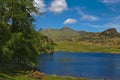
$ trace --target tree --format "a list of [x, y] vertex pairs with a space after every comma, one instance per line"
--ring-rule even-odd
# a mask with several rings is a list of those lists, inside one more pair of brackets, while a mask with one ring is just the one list
[[[33, 12], [37, 12], [36, 8], [33, 5], [33, 0], [0, 0], [0, 60], [3, 63], [7, 62], [6, 58], [10, 58], [8, 59], [9, 63], [10, 61], [14, 63], [15, 64], [25, 64], [30, 65], [36, 62], [37, 58], [37, 56], [41, 53], [39, 52], [43, 52], [48, 49], [49, 50], [53, 50], [53, 44], [52, 40], [50, 40], [46, 37], [44, 35], [44, 39], [43, 36], [34, 29], [33, 21], [34, 23], [34, 17], [30, 14]], [[44, 41], [44, 43], [40, 42], [43, 41]], [[44, 44], [44, 48], [43, 46]]]
[[40, 38], [40, 42], [41, 46], [40, 51], [43, 51], [45, 53], [53, 53], [54, 51], [54, 46], [56, 46], [56, 45], [53, 40], [49, 39], [47, 36], [41, 35]]
[[9, 40], [11, 36], [11, 33], [8, 26], [4, 25], [0, 25], [0, 63], [3, 64], [1, 63], [6, 62], [10, 60], [12, 55], [12, 51], [10, 50], [8, 46], [9, 44]]

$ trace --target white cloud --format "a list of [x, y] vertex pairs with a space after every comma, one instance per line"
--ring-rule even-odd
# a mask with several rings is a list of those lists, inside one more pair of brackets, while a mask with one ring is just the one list
[[34, 0], [33, 3], [33, 5], [37, 8], [38, 12], [43, 13], [46, 11], [46, 7], [45, 9], [46, 5], [44, 4], [44, 0]]
[[50, 11], [55, 13], [59, 13], [63, 12], [63, 11], [68, 9], [67, 6], [67, 4], [65, 0], [54, 0], [51, 4], [50, 8], [49, 9]]
[[119, 28], [120, 30], [120, 23], [106, 23], [108, 24], [104, 24], [103, 26], [113, 28]]
[[81, 20], [90, 21], [95, 21], [99, 20], [99, 18], [95, 16], [86, 14], [80, 9], [77, 9], [79, 14], [81, 15]]
[[103, 2], [101, 3], [109, 4], [113, 4], [120, 3], [120, 0], [100, 0]]
[[100, 25], [98, 25], [87, 23], [85, 23], [81, 25], [86, 26], [98, 28], [102, 28], [104, 26]]
[[81, 20], [94, 21], [100, 20], [96, 17], [91, 15], [82, 15]]
[[76, 19], [69, 18], [65, 20], [64, 23], [65, 24], [73, 24], [77, 22], [77, 19]]
[[120, 33], [120, 23], [106, 23], [102, 25], [96, 25], [88, 23], [84, 24], [81, 25], [86, 26], [97, 28], [101, 28], [104, 29], [107, 28], [105, 29], [112, 28], [116, 28]]
[[119, 20], [120, 20], [120, 15], [119, 15], [116, 17], [112, 19]]
[[107, 23], [103, 25], [103, 27], [112, 28], [116, 28], [120, 33], [120, 23]]

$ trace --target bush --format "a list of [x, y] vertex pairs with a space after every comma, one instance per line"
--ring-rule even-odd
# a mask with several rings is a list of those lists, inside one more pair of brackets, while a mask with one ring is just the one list
[[27, 75], [29, 78], [33, 78], [42, 80], [46, 80], [47, 78], [47, 76], [43, 73], [36, 71], [34, 72], [32, 72]]

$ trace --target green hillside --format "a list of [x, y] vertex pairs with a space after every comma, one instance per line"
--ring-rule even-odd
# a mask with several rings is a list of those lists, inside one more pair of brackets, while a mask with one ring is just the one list
[[95, 41], [95, 40], [99, 42], [100, 41], [106, 41], [104, 40], [109, 39], [120, 38], [120, 33], [118, 32], [117, 31], [115, 28], [111, 28], [106, 30], [102, 32], [98, 32], [96, 33], [92, 32], [80, 31], [76, 31], [68, 27], [64, 27], [61, 29], [52, 29], [48, 28], [43, 30], [40, 30], [41, 33], [47, 36], [52, 39], [56, 42], [61, 41], [87, 41], [91, 42]]
[[57, 50], [71, 51], [86, 52], [86, 51], [89, 52], [87, 51], [94, 52], [112, 52], [119, 53], [120, 51], [120, 33], [118, 32], [117, 31], [115, 28], [111, 28], [103, 31], [101, 32], [94, 33], [94, 32], [78, 31], [76, 31], [68, 27], [64, 27], [61, 29], [46, 29], [39, 31], [43, 34], [47, 36], [53, 40], [57, 43], [57, 47], [56, 45], [55, 50], [59, 51]]
[[79, 36], [79, 33], [77, 31], [73, 30], [72, 29], [68, 27], [65, 27], [61, 29], [52, 29], [48, 28], [44, 30], [41, 30], [40, 32], [52, 39], [56, 42], [57, 40], [57, 42], [60, 41], [69, 40], [67, 41], [72, 41], [72, 39], [73, 39], [77, 36]]

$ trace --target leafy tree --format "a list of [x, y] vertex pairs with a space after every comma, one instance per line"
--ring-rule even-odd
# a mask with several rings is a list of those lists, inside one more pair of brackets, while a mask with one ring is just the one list
[[2, 62], [6, 62], [10, 60], [12, 55], [12, 51], [10, 50], [8, 44], [9, 46], [9, 40], [11, 36], [11, 33], [8, 26], [4, 25], [0, 25], [0, 62], [2, 65]]
[[34, 28], [33, 22], [35, 21], [33, 16], [30, 14], [33, 12], [37, 13], [37, 11], [35, 7], [33, 5], [33, 0], [0, 0], [0, 62], [3, 63], [7, 63], [7, 61], [11, 62], [15, 64], [20, 64], [31, 65], [36, 62], [37, 58], [37, 56], [41, 53], [39, 52], [43, 52], [47, 50], [51, 50], [53, 51], [54, 46], [53, 41], [37, 32]]
[[41, 35], [41, 41], [40, 39], [41, 46], [40, 51], [42, 51], [46, 53], [53, 53], [54, 51], [54, 46], [56, 46], [56, 44], [52, 41], [54, 40], [49, 39], [47, 36]]

